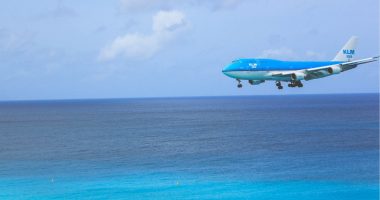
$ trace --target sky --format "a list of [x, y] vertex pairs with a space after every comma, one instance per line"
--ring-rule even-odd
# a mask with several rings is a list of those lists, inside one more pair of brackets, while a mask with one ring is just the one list
[[221, 70], [233, 60], [239, 58], [269, 58], [287, 60], [331, 60], [351, 36], [359, 36], [357, 58], [363, 58], [379, 55], [379, 0], [373, 0], [283, 0], [157, 0], [34, 0], [16, 0], [0, 2], [0, 101], [15, 100], [105, 98], [162, 97], [193, 96], [213, 96], [291, 94], [348, 93], [371, 93], [379, 91], [379, 62], [362, 65], [355, 69], [335, 76], [304, 82], [304, 88], [285, 88], [280, 92], [271, 81], [254, 87], [246, 83], [241, 90], [236, 87], [236, 81], [223, 75]]

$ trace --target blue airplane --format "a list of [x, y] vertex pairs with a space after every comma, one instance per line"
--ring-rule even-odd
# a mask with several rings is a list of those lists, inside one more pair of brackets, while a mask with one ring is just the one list
[[283, 61], [271, 59], [237, 59], [223, 69], [222, 72], [226, 75], [237, 80], [238, 84], [238, 89], [242, 87], [241, 80], [247, 80], [252, 85], [257, 85], [265, 82], [266, 81], [274, 81], [278, 89], [283, 89], [281, 82], [288, 82], [288, 87], [303, 87], [303, 80], [307, 81], [324, 77], [340, 73], [354, 68], [361, 64], [377, 61], [379, 56], [372, 57], [358, 60], [353, 60], [356, 51], [357, 37], [353, 36], [349, 40], [338, 53], [332, 61]]

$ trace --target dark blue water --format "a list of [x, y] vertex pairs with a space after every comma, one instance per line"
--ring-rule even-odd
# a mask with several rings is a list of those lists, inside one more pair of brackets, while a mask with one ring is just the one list
[[357, 95], [313, 95], [195, 98], [95, 100], [2, 102], [0, 106], [0, 199], [316, 199], [379, 199], [379, 98], [378, 94]]

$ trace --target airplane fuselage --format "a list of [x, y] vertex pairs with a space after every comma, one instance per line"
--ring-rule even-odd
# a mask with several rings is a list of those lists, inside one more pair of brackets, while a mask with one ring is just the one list
[[[273, 73], [277, 73], [293, 71], [313, 68], [325, 66], [330, 66], [337, 65], [343, 62], [337, 61], [312, 61], [314, 62], [306, 61], [285, 61], [270, 59], [239, 59], [234, 61], [223, 69], [222, 72], [229, 77], [241, 80], [270, 80], [287, 81], [291, 81], [290, 77], [277, 76], [273, 76]], [[330, 75], [326, 73], [325, 76]]]

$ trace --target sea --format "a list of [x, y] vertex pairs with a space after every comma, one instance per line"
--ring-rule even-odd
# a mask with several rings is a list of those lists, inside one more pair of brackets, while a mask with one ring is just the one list
[[286, 95], [262, 96], [159, 98], [26, 101], [0, 101], [0, 200], [36, 199], [34, 200], [55, 199], [220, 199], [269, 199], [288, 200], [292, 199], [323, 200], [379, 199], [379, 94], [343, 94], [339, 95]]

